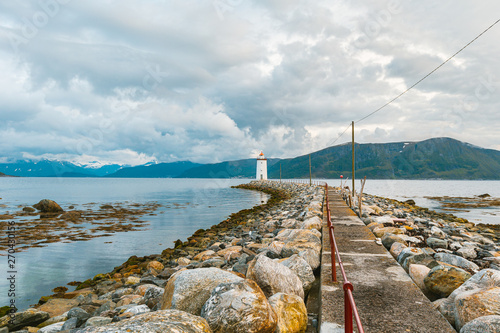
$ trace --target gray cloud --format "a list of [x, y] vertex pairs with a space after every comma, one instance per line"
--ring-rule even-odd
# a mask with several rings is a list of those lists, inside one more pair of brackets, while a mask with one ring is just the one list
[[[410, 86], [497, 19], [500, 4], [494, 0], [471, 4], [465, 0], [436, 2], [360, 1], [254, 1], [224, 2], [174, 1], [145, 4], [134, 1], [101, 1], [35, 0], [0, 4], [0, 100], [0, 147], [5, 157], [42, 156], [84, 162], [141, 164], [150, 160], [212, 162], [249, 157], [261, 148], [269, 156], [288, 157], [323, 148], [343, 131], [350, 121], [362, 118]], [[497, 64], [499, 26], [495, 27], [426, 81], [387, 108], [356, 125], [358, 142], [411, 141], [437, 136], [449, 136], [485, 147], [499, 149], [500, 68]], [[336, 143], [349, 141], [348, 135]]]

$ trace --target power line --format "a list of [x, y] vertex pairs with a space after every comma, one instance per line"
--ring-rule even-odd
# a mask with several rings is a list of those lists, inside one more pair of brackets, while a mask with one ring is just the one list
[[[485, 33], [498, 23], [500, 22], [500, 19], [499, 19], [476, 37], [468, 43], [458, 51], [450, 57], [429, 73], [403, 92], [385, 104], [376, 110], [372, 112], [366, 116], [355, 122], [358, 123], [366, 119], [374, 114], [378, 112], [396, 100], [405, 94], [439, 69], [461, 52]], [[340, 137], [335, 140], [336, 142]]]
[[[376, 110], [364, 117], [354, 123], [358, 123], [364, 120], [378, 112], [390, 104], [398, 99], [409, 91], [423, 81], [428, 77], [438, 70], [466, 48], [474, 42], [494, 26], [500, 22], [500, 18], [472, 40], [450, 57], [418, 81], [410, 87], [388, 102]], [[351, 122], [346, 129], [331, 143], [328, 143], [328, 146], [332, 146], [343, 136], [352, 125]]]
[[326, 145], [330, 146], [334, 145], [345, 133], [352, 125], [351, 122], [346, 129], [336, 138], [338, 139], [336, 139], [331, 143], [329, 143]]

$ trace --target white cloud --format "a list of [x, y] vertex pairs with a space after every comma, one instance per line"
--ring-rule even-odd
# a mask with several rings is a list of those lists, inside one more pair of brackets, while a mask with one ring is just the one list
[[[415, 3], [391, 0], [333, 2], [329, 1], [287, 0], [229, 2], [222, 12], [210, 2], [202, 3], [193, 0], [143, 3], [113, 0], [91, 1], [64, 4], [30, 36], [26, 36], [26, 23], [44, 11], [38, 2], [0, 4], [0, 149], [7, 157], [56, 156], [67, 160], [133, 164], [156, 160], [160, 161], [189, 160], [200, 162], [212, 162], [250, 157], [262, 149], [269, 157], [290, 157], [320, 149], [337, 137], [351, 121], [360, 119], [403, 91], [460, 48], [497, 19], [500, 3], [492, 0], [475, 3], [462, 0], [436, 2], [427, 0]], [[393, 104], [356, 125], [357, 142], [413, 141], [438, 136], [449, 136], [484, 147], [499, 148], [500, 69], [497, 64], [499, 25], [487, 33], [456, 58]], [[11, 44], [13, 34], [23, 38], [16, 53]], [[336, 143], [348, 142], [350, 135], [346, 135]]]

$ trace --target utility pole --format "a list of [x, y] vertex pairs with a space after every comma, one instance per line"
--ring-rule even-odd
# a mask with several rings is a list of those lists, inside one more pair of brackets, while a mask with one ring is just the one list
[[281, 162], [280, 163], [280, 184], [282, 180], [282, 175]]
[[354, 121], [352, 121], [352, 188], [353, 198], [355, 195], [355, 152], [354, 125]]
[[310, 187], [312, 184], [312, 175], [311, 160], [311, 154], [309, 154], [309, 169], [310, 173], [309, 171], [310, 175]]

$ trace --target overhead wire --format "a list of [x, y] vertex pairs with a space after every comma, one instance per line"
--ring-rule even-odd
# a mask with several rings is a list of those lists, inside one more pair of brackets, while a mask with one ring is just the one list
[[378, 112], [398, 99], [409, 91], [427, 78], [442, 67], [457, 55], [460, 53], [479, 38], [485, 33], [498, 23], [500, 22], [500, 18], [496, 22], [491, 25], [472, 40], [454, 54], [426, 75], [411, 86], [407, 89], [391, 100], [371, 113], [355, 122], [358, 123], [364, 120]]
[[[357, 123], [361, 122], [370, 117], [376, 113], [380, 111], [404, 95], [412, 89], [430, 76], [442, 67], [460, 53], [493, 27], [500, 22], [500, 18], [496, 21], [478, 35], [459, 50], [450, 57], [443, 62], [411, 86], [401, 93], [371, 113], [354, 122]], [[328, 146], [333, 146], [345, 133], [352, 126], [352, 122], [348, 126], [333, 142], [328, 144]]]
[[328, 146], [333, 146], [345, 133], [352, 125], [351, 122], [346, 129], [331, 143], [328, 144]]

